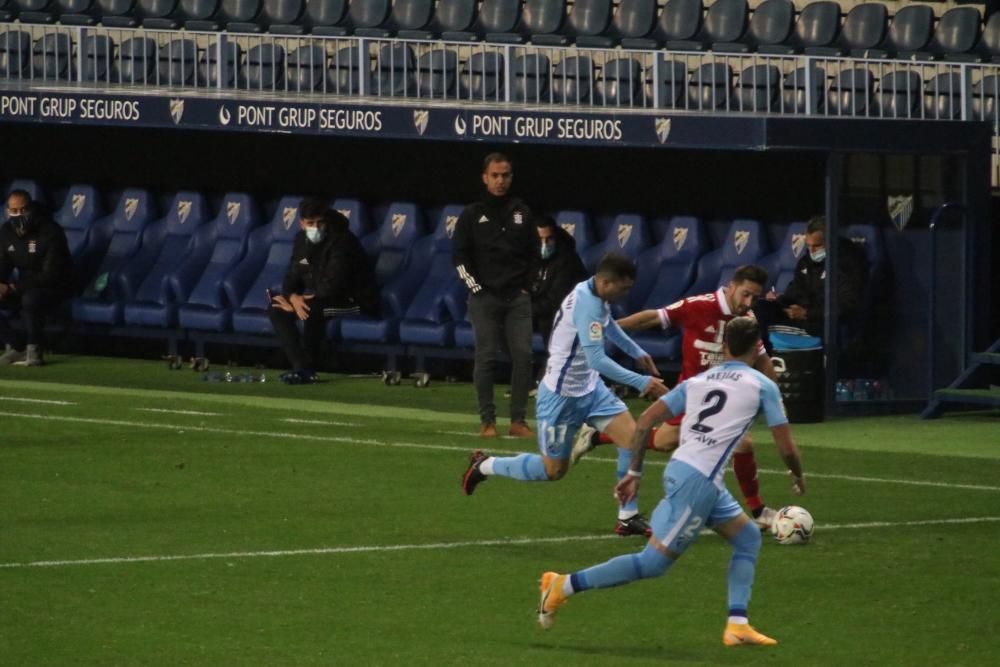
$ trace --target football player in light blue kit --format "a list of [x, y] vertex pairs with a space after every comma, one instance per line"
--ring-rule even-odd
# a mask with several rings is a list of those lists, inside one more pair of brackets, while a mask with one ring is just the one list
[[[492, 457], [479, 450], [473, 452], [462, 482], [464, 492], [470, 496], [477, 485], [492, 475], [524, 481], [556, 481], [566, 474], [575, 433], [586, 422], [608, 435], [619, 447], [618, 478], [623, 480], [632, 460], [631, 444], [636, 425], [625, 404], [599, 379], [601, 375], [631, 387], [655, 399], [665, 395], [666, 389], [650, 356], [625, 334], [611, 316], [609, 303], [626, 296], [635, 282], [636, 268], [628, 258], [609, 254], [601, 260], [594, 277], [580, 283], [567, 295], [554, 319], [549, 345], [549, 357], [545, 375], [538, 390], [536, 412], [538, 446], [542, 454], [523, 454], [507, 457]], [[639, 513], [636, 493], [620, 503], [616, 532], [621, 535], [651, 535], [651, 528]], [[648, 376], [626, 370], [605, 354], [605, 338], [629, 355]]]
[[793, 478], [793, 493], [805, 492], [798, 449], [792, 438], [778, 388], [773, 381], [752, 368], [760, 335], [756, 320], [741, 316], [727, 323], [723, 340], [726, 362], [681, 383], [644, 412], [638, 420], [632, 446], [633, 459], [625, 477], [615, 488], [616, 494], [623, 503], [637, 494], [649, 432], [654, 425], [682, 413], [680, 444], [664, 472], [665, 496], [652, 515], [653, 536], [642, 552], [619, 557], [569, 575], [547, 572], [542, 575], [539, 622], [544, 629], [552, 625], [555, 613], [570, 595], [591, 589], [606, 588], [664, 574], [707, 527], [712, 528], [734, 546], [728, 572], [728, 621], [722, 637], [726, 646], [745, 644], [772, 645], [778, 642], [750, 627], [747, 611], [761, 539], [760, 531], [724, 486], [722, 477], [730, 456], [759, 413], [763, 411], [779, 451]]

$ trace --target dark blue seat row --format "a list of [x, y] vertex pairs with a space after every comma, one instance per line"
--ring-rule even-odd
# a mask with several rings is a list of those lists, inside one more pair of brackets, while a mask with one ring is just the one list
[[379, 38], [398, 37], [406, 39], [522, 43], [610, 48], [619, 44], [627, 48], [787, 54], [804, 52], [809, 55], [1000, 61], [1000, 15], [993, 15], [984, 27], [978, 9], [956, 6], [937, 18], [929, 5], [906, 5], [890, 17], [885, 3], [869, 2], [853, 6], [844, 18], [840, 5], [830, 0], [816, 0], [797, 12], [791, 0], [763, 0], [752, 13], [746, 0], [717, 0], [706, 9], [700, 0], [634, 0], [485, 0], [392, 0], [6, 0], [6, 20], [18, 17], [25, 23], [101, 24], [111, 27], [143, 27], [153, 29], [225, 30], [245, 33], [306, 34], [332, 36], [355, 35]]

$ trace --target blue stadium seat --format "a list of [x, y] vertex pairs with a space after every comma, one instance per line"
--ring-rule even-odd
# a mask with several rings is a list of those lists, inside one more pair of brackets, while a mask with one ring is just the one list
[[436, 48], [422, 54], [417, 62], [416, 83], [417, 92], [420, 97], [439, 98], [455, 98], [457, 94], [458, 64], [458, 57], [456, 51], [449, 49]]
[[644, 82], [639, 61], [633, 58], [617, 58], [605, 62], [595, 86], [594, 93], [595, 104], [613, 106], [623, 106], [630, 107], [641, 103], [640, 97], [642, 92]]
[[108, 35], [89, 35], [84, 39], [83, 48], [83, 69], [81, 76], [82, 81], [99, 82], [105, 82], [109, 80], [111, 75], [111, 67], [115, 54], [115, 44]]
[[778, 293], [782, 293], [793, 278], [796, 265], [806, 251], [805, 241], [806, 229], [806, 223], [797, 222], [789, 225], [787, 230], [776, 251], [770, 255], [760, 260], [760, 265], [766, 269], [769, 274], [768, 285], [764, 285], [764, 291], [768, 292], [772, 289]]
[[946, 72], [935, 76], [926, 83], [926, 93], [924, 101], [924, 111], [925, 117], [930, 119], [951, 120], [960, 118], [962, 109], [961, 82], [961, 75], [956, 72]]
[[152, 38], [144, 37], [133, 37], [122, 42], [119, 47], [117, 56], [114, 61], [112, 72], [115, 81], [123, 83], [136, 84], [155, 83], [158, 64], [157, 43]]
[[624, 39], [642, 39], [651, 33], [656, 22], [657, 14], [657, 5], [656, 0], [622, 0], [616, 7], [610, 25], [603, 31], [582, 33], [578, 31], [576, 35], [576, 44], [581, 47], [609, 48], [617, 44]]
[[973, 7], [955, 7], [945, 12], [938, 21], [933, 37], [926, 49], [932, 56], [941, 57], [945, 60], [971, 62], [979, 59], [973, 51], [980, 38], [982, 25], [979, 11]]
[[763, 54], [778, 54], [785, 55], [793, 53], [800, 53], [809, 49], [830, 47], [840, 34], [841, 16], [841, 11], [839, 3], [829, 0], [818, 0], [807, 5], [800, 13], [792, 33], [783, 45], [765, 44], [759, 44], [757, 51]]
[[806, 67], [797, 68], [785, 76], [782, 94], [782, 111], [800, 114], [809, 113], [817, 113], [825, 109], [825, 103], [827, 95], [827, 78], [825, 70], [819, 67], [813, 66], [808, 72]]
[[232, 329], [236, 332], [257, 335], [273, 335], [269, 314], [270, 303], [267, 298], [267, 291], [280, 295], [283, 281], [291, 260], [295, 236], [299, 230], [299, 218], [298, 211], [302, 197], [288, 196], [281, 199], [269, 224], [254, 229], [248, 239], [246, 256], [224, 277], [222, 285], [228, 303], [239, 305], [232, 314]]
[[748, 22], [749, 10], [746, 0], [717, 0], [708, 9], [701, 29], [693, 38], [667, 40], [666, 47], [671, 50], [705, 51], [710, 49], [714, 50], [716, 44], [738, 42], [746, 31]]
[[530, 53], [515, 57], [511, 66], [511, 96], [513, 101], [520, 102], [531, 102], [548, 101], [550, 92], [548, 86], [550, 75], [550, 61], [547, 55], [540, 53]]
[[[22, 179], [18, 178], [10, 182], [3, 193], [4, 196], [11, 191], [17, 189], [23, 190], [28, 193], [32, 200], [45, 203], [46, 199], [44, 191], [39, 183], [32, 179]], [[7, 218], [6, 207], [4, 198], [3, 204], [0, 208], [5, 221]]]
[[621, 213], [615, 216], [610, 231], [604, 240], [581, 253], [581, 259], [589, 272], [593, 272], [602, 257], [609, 253], [621, 254], [635, 260], [641, 252], [649, 246], [650, 233], [646, 219], [642, 215]]
[[330, 204], [331, 208], [337, 211], [347, 219], [349, 223], [349, 229], [358, 239], [363, 239], [373, 232], [372, 226], [367, 207], [361, 200], [352, 198], [337, 198]]
[[284, 75], [285, 53], [283, 48], [280, 44], [272, 43], [263, 43], [249, 48], [244, 69], [245, 81], [240, 87], [244, 87], [250, 90], [279, 90], [285, 88], [285, 80]]
[[[382, 38], [393, 36], [401, 30], [421, 32], [429, 26], [433, 17], [435, 4], [433, 0], [395, 0], [391, 5], [391, 10], [383, 21], [375, 26], [363, 27], [356, 21], [355, 35]], [[352, 9], [359, 4], [356, 0], [352, 4]], [[371, 5], [373, 0], [363, 0]], [[375, 0], [376, 5], [383, 0]], [[386, 4], [390, 4], [389, 0], [385, 0]]]
[[433, 244], [433, 248], [426, 262], [426, 273], [420, 282], [419, 288], [412, 299], [399, 326], [399, 338], [401, 343], [422, 346], [447, 347], [452, 346], [455, 323], [446, 304], [446, 295], [451, 294], [453, 298], [461, 298], [466, 292], [466, 287], [458, 277], [453, 265], [451, 240], [455, 225], [463, 209], [462, 205], [449, 205], [442, 209], [434, 233], [420, 242]]
[[922, 52], [931, 40], [934, 23], [934, 11], [929, 5], [909, 4], [900, 8], [892, 17], [891, 24], [884, 40], [876, 47], [865, 52], [863, 57], [874, 58], [892, 57], [898, 59], [931, 59], [931, 54]]
[[503, 96], [503, 84], [504, 62], [502, 54], [494, 51], [487, 52], [474, 52], [462, 68], [459, 81], [460, 89], [460, 95], [461, 99], [500, 100]]
[[217, 87], [221, 76], [223, 87], [230, 88], [234, 87], [237, 81], [241, 80], [241, 71], [242, 49], [239, 44], [234, 41], [226, 41], [221, 49], [221, 62], [219, 45], [223, 42], [211, 42], [198, 59], [197, 82], [202, 86]]
[[739, 266], [758, 263], [767, 251], [767, 243], [765, 231], [760, 223], [753, 220], [739, 219], [733, 221], [723, 242], [720, 247], [703, 255], [699, 261], [694, 284], [687, 290], [687, 296], [711, 292], [728, 283], [734, 272]]
[[868, 68], [860, 67], [842, 71], [832, 82], [827, 98], [827, 110], [830, 115], [843, 116], [868, 116], [872, 111], [872, 103], [874, 92], [874, 78], [872, 73]]
[[644, 80], [645, 102], [649, 105], [655, 105], [659, 108], [683, 108], [686, 102], [688, 83], [688, 72], [686, 64], [682, 61], [676, 60], [667, 60], [666, 54], [658, 53], [656, 57], [657, 68], [649, 67], [645, 70]]
[[[460, 41], [469, 41], [475, 36], [470, 30], [475, 21], [477, 13], [477, 0], [439, 0], [434, 11], [434, 16], [430, 24], [420, 29], [400, 29], [397, 34], [399, 38], [426, 40], [435, 39], [443, 34], [460, 35]], [[447, 38], [454, 41], [455, 37]]]
[[376, 280], [381, 288], [381, 318], [360, 317], [344, 320], [341, 324], [341, 336], [344, 340], [383, 343], [397, 342], [398, 336], [398, 326], [420, 282], [406, 276], [410, 263], [411, 249], [424, 234], [423, 214], [414, 203], [394, 203], [388, 209], [379, 230], [379, 248], [375, 263]]
[[1000, 75], [987, 75], [974, 84], [972, 94], [973, 116], [976, 120], [980, 120], [996, 122], [1000, 117]]
[[661, 48], [669, 42], [692, 40], [701, 30], [704, 11], [702, 0], [667, 0], [662, 9], [652, 32], [644, 37], [623, 37], [621, 44], [624, 49], [656, 49]]
[[288, 23], [276, 22], [271, 24], [269, 31], [274, 34], [301, 34], [308, 31], [317, 36], [342, 36], [348, 34], [349, 17], [348, 8], [349, 0], [305, 0], [304, 10], [297, 20]]
[[304, 13], [304, 0], [263, 0], [260, 12], [249, 20], [243, 19], [229, 22], [226, 27], [227, 31], [241, 33], [256, 33], [268, 29], [273, 25], [285, 26], [297, 24], [299, 17]]
[[916, 71], [908, 70], [898, 70], [884, 74], [879, 84], [880, 88], [878, 98], [879, 113], [883, 116], [893, 118], [916, 118], [921, 116], [923, 105], [923, 90], [920, 76]]
[[29, 69], [31, 61], [32, 42], [30, 32], [9, 29], [6, 25], [4, 31], [0, 33], [0, 78], [6, 79], [10, 78], [14, 79], [29, 75]]
[[761, 112], [772, 111], [778, 109], [781, 90], [781, 73], [777, 66], [771, 65], [753, 65], [743, 70], [740, 76], [738, 92], [739, 109], [743, 111]]
[[379, 96], [386, 96], [395, 97], [412, 95], [416, 93], [415, 77], [416, 73], [416, 61], [413, 48], [409, 45], [404, 43], [390, 43], [382, 47], [379, 51], [375, 66], [376, 70], [376, 77], [371, 94]]
[[330, 61], [330, 70], [331, 81], [328, 91], [337, 94], [357, 94], [360, 90], [360, 86], [363, 74], [366, 88], [370, 93], [372, 84], [371, 73], [371, 65], [367, 53], [362, 54], [357, 46], [348, 46], [340, 49], [333, 54]]
[[982, 60], [988, 62], [996, 63], [1000, 62], [1000, 12], [994, 12], [986, 21], [979, 41], [973, 51], [977, 60]]
[[97, 0], [99, 7], [99, 12], [101, 24], [106, 27], [121, 28], [132, 28], [139, 26], [139, 17], [135, 12], [136, 4], [136, 0]]
[[74, 263], [78, 268], [86, 251], [93, 223], [104, 216], [104, 210], [99, 194], [93, 186], [87, 185], [72, 185], [68, 190], [62, 206], [55, 213], [53, 217], [58, 222], [65, 232], [70, 252], [74, 259]]
[[720, 41], [712, 45], [712, 50], [718, 52], [727, 52], [744, 53], [758, 50], [762, 47], [779, 48], [781, 53], [792, 53], [791, 48], [783, 45], [791, 36], [794, 24], [795, 10], [791, 0], [764, 0], [755, 10], [745, 34], [739, 41]]
[[[214, 234], [214, 241], [211, 245], [210, 255], [208, 250], [180, 268], [172, 280], [173, 294], [178, 301], [183, 301], [177, 312], [179, 325], [186, 329], [221, 332], [229, 330], [233, 311], [239, 304], [230, 302], [222, 285], [225, 278], [244, 256], [249, 236], [259, 223], [256, 208], [247, 195], [228, 195], [220, 212], [209, 228]], [[205, 260], [204, 253], [209, 255]]]
[[[151, 289], [147, 284], [147, 277], [170, 269], [179, 264], [188, 253], [194, 233], [208, 218], [207, 208], [201, 195], [194, 192], [178, 192], [167, 208], [167, 217], [156, 221], [149, 220], [142, 229], [129, 228], [114, 231], [109, 247], [109, 251], [96, 275], [108, 274], [107, 285], [103, 293], [98, 294], [91, 288], [85, 289], [82, 297], [73, 301], [73, 316], [80, 321], [113, 325], [122, 324], [126, 305], [140, 298], [141, 290], [145, 285], [147, 292]], [[161, 280], [154, 277], [148, 281], [158, 293]]]
[[689, 92], [688, 108], [702, 110], [736, 110], [737, 104], [733, 83], [733, 74], [731, 66], [720, 62], [702, 64], [692, 74]]
[[323, 47], [315, 44], [300, 47], [290, 52], [287, 59], [288, 77], [288, 89], [296, 92], [320, 90], [330, 90], [329, 82], [324, 80], [328, 73], [325, 51]]
[[71, 38], [68, 33], [60, 32], [46, 34], [35, 41], [32, 50], [32, 66], [34, 78], [45, 80], [64, 80], [72, 78], [73, 71]]
[[587, 213], [580, 211], [565, 210], [557, 212], [554, 217], [556, 224], [574, 238], [577, 252], [582, 252], [593, 245], [596, 241], [596, 237], [591, 220]]
[[865, 57], [870, 50], [876, 49], [885, 37], [888, 17], [887, 7], [883, 3], [870, 2], [856, 5], [849, 12], [843, 24], [839, 37], [829, 46], [822, 47], [812, 46], [805, 49], [807, 55], [830, 57], [849, 55], [853, 57]]
[[594, 68], [592, 59], [588, 56], [566, 56], [555, 68], [552, 79], [552, 96], [554, 102], [566, 104], [589, 104], [593, 88]]
[[197, 70], [198, 57], [196, 42], [192, 39], [173, 39], [159, 50], [158, 73], [160, 83], [169, 86], [187, 86], [195, 84], [195, 74]]

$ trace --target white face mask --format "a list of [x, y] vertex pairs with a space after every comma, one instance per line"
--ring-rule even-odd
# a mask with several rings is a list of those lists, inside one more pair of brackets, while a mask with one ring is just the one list
[[810, 252], [810, 257], [814, 262], [818, 263], [823, 262], [826, 256], [826, 252], [825, 248], [819, 250]]
[[555, 243], [542, 243], [540, 247], [540, 254], [542, 259], [548, 259], [552, 257], [555, 253]]
[[305, 232], [306, 236], [309, 242], [316, 244], [322, 241], [324, 237], [323, 231], [317, 227], [306, 227]]

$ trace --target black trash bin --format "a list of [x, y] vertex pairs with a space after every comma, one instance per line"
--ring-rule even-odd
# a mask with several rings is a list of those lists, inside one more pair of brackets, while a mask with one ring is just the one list
[[796, 350], [773, 350], [772, 361], [776, 370], [778, 385], [781, 390], [787, 415], [790, 423], [813, 423], [823, 421], [825, 400], [824, 381], [824, 354], [821, 348]]

